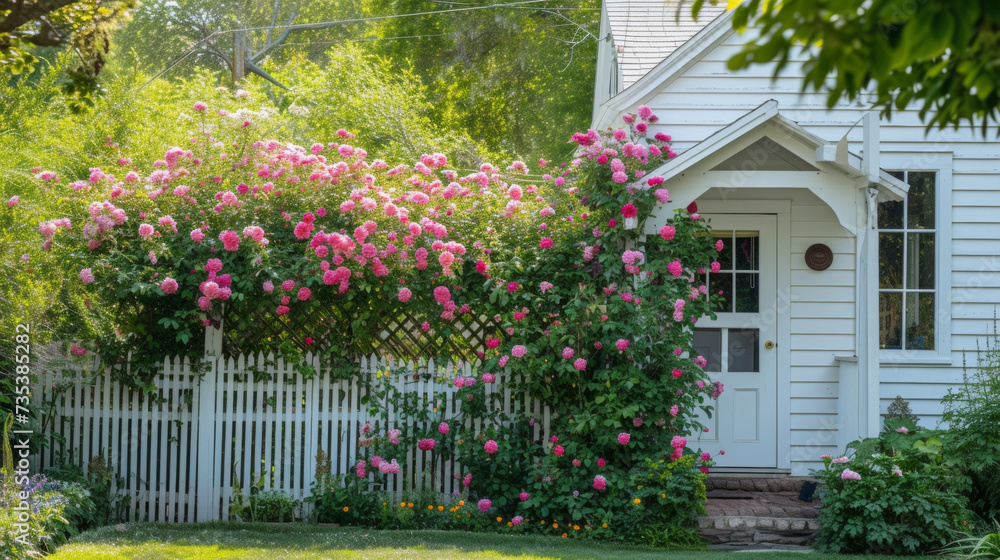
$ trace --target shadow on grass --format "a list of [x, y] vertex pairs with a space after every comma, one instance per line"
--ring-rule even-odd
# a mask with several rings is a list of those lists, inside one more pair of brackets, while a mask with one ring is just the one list
[[[234, 523], [215, 522], [195, 524], [130, 524], [121, 529], [113, 526], [87, 532], [76, 537], [55, 555], [54, 560], [78, 558], [76, 554], [115, 553], [146, 558], [308, 558], [354, 557], [373, 558], [522, 558], [553, 559], [616, 558], [635, 560], [663, 558], [669, 550], [619, 543], [536, 535], [507, 535], [450, 531], [414, 530], [381, 531], [354, 527], [322, 527], [300, 523], [289, 524]], [[706, 552], [685, 552], [669, 551], [670, 560], [707, 560]]]

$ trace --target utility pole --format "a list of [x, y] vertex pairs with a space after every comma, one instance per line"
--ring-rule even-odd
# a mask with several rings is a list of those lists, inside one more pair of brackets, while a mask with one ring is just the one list
[[234, 82], [241, 82], [245, 75], [245, 59], [246, 55], [244, 31], [240, 30], [234, 32], [233, 76]]

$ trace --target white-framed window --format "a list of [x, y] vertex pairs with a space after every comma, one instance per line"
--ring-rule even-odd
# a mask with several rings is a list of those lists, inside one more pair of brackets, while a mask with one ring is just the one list
[[950, 297], [951, 189], [951, 153], [891, 156], [883, 165], [896, 178], [908, 184], [909, 191], [904, 201], [885, 201], [878, 204], [877, 223], [879, 243], [879, 325], [878, 340], [881, 361], [920, 362], [950, 361], [951, 307]]
[[936, 275], [936, 209], [937, 171], [893, 171], [892, 175], [909, 185], [909, 191], [904, 201], [889, 201], [878, 204], [879, 268], [879, 348], [884, 349], [909, 350], [935, 350], [935, 302], [937, 290]]

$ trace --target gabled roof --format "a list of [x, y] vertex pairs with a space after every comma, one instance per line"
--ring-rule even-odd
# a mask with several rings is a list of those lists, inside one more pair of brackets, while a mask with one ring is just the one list
[[715, 6], [705, 2], [697, 21], [691, 19], [691, 0], [606, 0], [604, 4], [610, 24], [613, 42], [622, 78], [622, 90], [627, 89], [650, 71], [725, 11], [725, 3]]
[[[663, 176], [667, 180], [679, 175], [718, 150], [765, 123], [769, 123], [796, 140], [816, 152], [817, 156], [828, 153], [831, 147], [835, 153], [838, 142], [829, 142], [809, 132], [796, 123], [782, 116], [778, 110], [778, 103], [774, 100], [769, 100], [764, 103], [666, 163], [650, 174]], [[861, 158], [853, 154], [848, 154], [843, 158], [835, 158], [816, 157], [816, 163], [825, 165], [840, 172], [853, 179], [863, 178]], [[879, 179], [875, 184], [882, 196], [890, 200], [902, 200], [909, 187], [884, 170], [879, 169]]]

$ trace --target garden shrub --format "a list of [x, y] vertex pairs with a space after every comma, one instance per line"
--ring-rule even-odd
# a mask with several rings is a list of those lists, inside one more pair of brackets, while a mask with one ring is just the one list
[[945, 462], [942, 431], [918, 429], [909, 418], [897, 418], [886, 421], [888, 429], [877, 438], [870, 438], [850, 445], [856, 450], [852, 457], [823, 457], [824, 468], [811, 473], [822, 483], [818, 545], [828, 551], [849, 553], [918, 554], [940, 549], [950, 541], [955, 530], [968, 521], [967, 479]]
[[86, 490], [79, 484], [51, 480], [43, 475], [37, 474], [32, 477], [0, 473], [0, 552], [7, 558], [23, 558], [52, 552], [71, 536], [78, 533], [80, 525], [94, 516], [94, 507]]
[[1000, 400], [1000, 339], [995, 321], [992, 336], [986, 338], [985, 346], [977, 350], [977, 368], [964, 368], [963, 385], [949, 392], [942, 401], [945, 407], [943, 418], [949, 427], [945, 440], [951, 464], [968, 474], [971, 486], [968, 493], [971, 510], [984, 520], [1000, 521], [1000, 408], [997, 404]]

